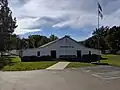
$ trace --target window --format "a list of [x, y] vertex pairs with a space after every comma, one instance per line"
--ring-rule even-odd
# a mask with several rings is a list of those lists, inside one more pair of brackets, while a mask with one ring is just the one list
[[37, 56], [40, 56], [40, 51], [38, 51], [37, 54]]

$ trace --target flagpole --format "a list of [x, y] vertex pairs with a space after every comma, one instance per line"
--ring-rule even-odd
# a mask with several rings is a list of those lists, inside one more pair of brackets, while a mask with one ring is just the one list
[[[100, 24], [99, 20], [100, 22], [99, 15], [99, 5], [98, 7], [98, 25], [97, 29], [99, 30], [99, 25], [100, 27], [99, 23]], [[99, 48], [100, 50], [100, 45], [99, 38], [100, 38], [98, 34], [98, 53], [100, 56]], [[100, 62], [100, 57], [98, 56], [99, 64]]]

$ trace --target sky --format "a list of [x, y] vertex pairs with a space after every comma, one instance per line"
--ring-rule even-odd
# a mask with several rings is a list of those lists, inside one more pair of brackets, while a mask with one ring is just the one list
[[[10, 9], [12, 10], [13, 14], [13, 16], [17, 18], [17, 23], [18, 27], [16, 28], [14, 33], [21, 36], [22, 37], [26, 37], [29, 35], [37, 34], [42, 35], [49, 36], [52, 34], [54, 34], [59, 37], [64, 37], [62, 36], [68, 35], [77, 40], [77, 41], [81, 41], [86, 39], [90, 37], [97, 26], [97, 0], [8, 0], [9, 2]], [[104, 17], [101, 21], [100, 19], [100, 26], [107, 26], [111, 27], [115, 25], [117, 25], [118, 27], [120, 20], [120, 0], [99, 0], [100, 3], [103, 9], [103, 13]]]

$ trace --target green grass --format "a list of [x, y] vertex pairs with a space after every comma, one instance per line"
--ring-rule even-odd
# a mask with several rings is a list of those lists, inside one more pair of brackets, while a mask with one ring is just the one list
[[11, 60], [10, 59], [11, 63], [11, 64], [4, 66], [2, 70], [5, 71], [24, 71], [35, 70], [44, 69], [58, 62], [56, 61], [48, 61], [34, 62], [21, 62], [20, 58], [18, 57], [9, 57]]
[[[101, 60], [101, 63], [106, 64], [113, 66], [119, 66], [120, 68], [120, 55], [116, 55], [108, 54], [107, 55], [103, 55], [102, 57], [107, 59], [103, 60]], [[78, 68], [83, 67], [96, 66], [95, 64], [86, 63], [76, 62], [72, 62], [65, 68]]]
[[65, 68], [75, 68], [84, 67], [95, 66], [94, 64], [86, 63], [76, 62], [72, 62]]
[[[49, 61], [35, 62], [21, 62], [20, 58], [18, 57], [9, 57], [11, 64], [10, 64], [6, 66], [4, 66], [2, 70], [7, 71], [20, 71], [35, 70], [44, 69], [58, 62], [56, 61]], [[120, 66], [120, 55], [115, 55], [109, 54], [107, 55], [103, 55], [103, 58], [106, 58], [106, 60], [101, 60], [101, 63], [108, 63], [109, 65], [116, 66]], [[74, 68], [85, 67], [96, 66], [96, 65], [88, 63], [75, 62], [71, 62], [66, 68]]]
[[21, 62], [21, 58], [20, 60], [19, 56], [10, 56], [12, 57], [8, 57], [10, 58], [10, 62], [12, 63], [16, 63]]
[[108, 63], [109, 65], [116, 66], [120, 66], [120, 55], [115, 55], [109, 54], [107, 55], [103, 55], [103, 58], [106, 58], [106, 60], [101, 60], [102, 63]]
[[10, 65], [5, 66], [3, 69], [3, 71], [22, 71], [35, 70], [44, 69], [56, 63], [57, 62], [54, 62], [50, 61], [52, 62], [48, 61], [43, 61], [45, 62], [41, 61], [43, 62], [20, 62], [10, 66]]

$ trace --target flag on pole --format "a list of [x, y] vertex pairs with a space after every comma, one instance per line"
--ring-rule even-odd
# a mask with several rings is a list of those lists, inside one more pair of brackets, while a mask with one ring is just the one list
[[103, 18], [103, 16], [102, 11], [101, 13], [98, 9], [98, 13], [101, 18], [102, 20]]
[[103, 12], [103, 10], [99, 2], [98, 3], [98, 14], [101, 18], [102, 20], [103, 18], [102, 10]]
[[103, 11], [101, 6], [99, 2], [98, 3], [98, 7], [101, 12]]

